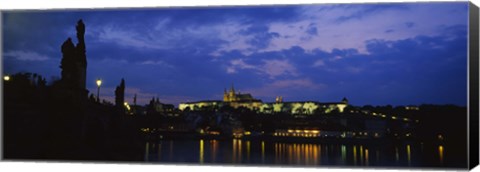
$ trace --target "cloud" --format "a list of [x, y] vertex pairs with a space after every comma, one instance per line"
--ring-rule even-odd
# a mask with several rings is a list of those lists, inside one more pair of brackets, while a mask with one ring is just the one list
[[342, 59], [343, 59], [343, 57], [338, 55], [335, 56], [329, 59], [329, 61], [336, 61]]
[[325, 66], [325, 62], [322, 60], [318, 60], [313, 63], [313, 67], [318, 67]]
[[273, 79], [279, 76], [284, 75], [298, 76], [297, 69], [287, 60], [263, 60], [264, 64], [260, 70], [261, 71], [269, 76], [269, 78]]
[[236, 73], [237, 71], [237, 69], [255, 69], [256, 67], [252, 65], [248, 64], [243, 61], [243, 59], [238, 59], [230, 61], [230, 66], [227, 67], [227, 73], [231, 74], [232, 73]]
[[[103, 23], [98, 27], [91, 28], [92, 37], [98, 41], [112, 43], [122, 46], [142, 49], [165, 50], [177, 50], [187, 48], [203, 48], [208, 47], [208, 54], [217, 58], [230, 52], [237, 51], [246, 56], [263, 52], [276, 52], [298, 46], [309, 52], [319, 49], [330, 53], [335, 49], [356, 49], [357, 53], [369, 54], [365, 41], [377, 39], [392, 41], [410, 38], [420, 35], [433, 36], [442, 34], [439, 27], [444, 27], [458, 25], [466, 25], [467, 21], [462, 19], [467, 17], [467, 7], [465, 3], [453, 3], [425, 4], [420, 3], [416, 4], [359, 4], [337, 5], [314, 5], [296, 6], [294, 12], [288, 11], [296, 19], [281, 20], [278, 14], [264, 18], [260, 17], [262, 21], [257, 23], [255, 14], [244, 14], [238, 13], [234, 16], [227, 12], [220, 13], [216, 16], [210, 16], [208, 21], [200, 22], [177, 18], [173, 15], [168, 17], [162, 16], [156, 16], [148, 19], [152, 24], [140, 24], [133, 20], [132, 26], [107, 23]], [[257, 11], [252, 9], [245, 9], [244, 13], [248, 11]], [[200, 41], [203, 46], [197, 46]], [[443, 20], [434, 20], [441, 17]], [[240, 9], [234, 12], [242, 12]], [[204, 15], [201, 11], [198, 15]]]
[[285, 60], [280, 60], [276, 59], [272, 60], [261, 60], [261, 63], [256, 65], [246, 63], [243, 59], [238, 59], [234, 60], [231, 60], [229, 66], [227, 66], [226, 71], [229, 74], [237, 73], [239, 69], [243, 69], [252, 70], [262, 75], [266, 75], [269, 79], [274, 79], [280, 76], [297, 76], [299, 75], [296, 68], [291, 64], [289, 60], [283, 59]]
[[276, 88], [291, 88], [314, 89], [318, 89], [323, 87], [326, 85], [321, 84], [317, 84], [313, 83], [310, 79], [296, 79], [292, 80], [278, 80], [268, 85], [269, 87]]
[[218, 49], [211, 53], [211, 55], [218, 56], [225, 52], [229, 52], [234, 50], [238, 50], [244, 54], [248, 55], [252, 53], [253, 46], [248, 43], [254, 39], [254, 35], [250, 34], [243, 34], [251, 25], [244, 25], [233, 21], [229, 21], [231, 22], [224, 23], [220, 25], [216, 25], [211, 28], [217, 31], [217, 35], [219, 39], [224, 41], [224, 43], [220, 45]]
[[298, 79], [277, 80], [263, 85], [263, 86], [256, 88], [248, 88], [243, 92], [248, 92], [255, 96], [270, 98], [277, 96], [291, 97], [295, 97], [299, 94], [315, 91], [328, 88], [326, 84], [318, 83], [314, 83], [311, 79], [307, 78], [302, 78]]
[[121, 46], [128, 47], [139, 48], [160, 49], [164, 49], [170, 46], [162, 42], [157, 40], [157, 39], [145, 37], [144, 34], [141, 34], [135, 31], [127, 30], [117, 27], [109, 26], [105, 26], [92, 33], [97, 33], [96, 38], [97, 36], [97, 41], [105, 43], [113, 43]]
[[46, 56], [38, 53], [37, 52], [27, 51], [15, 50], [13, 51], [9, 51], [4, 53], [4, 56], [7, 57], [13, 58], [17, 60], [24, 61], [45, 61], [49, 59], [50, 58]]
[[359, 73], [363, 71], [364, 69], [360, 67], [350, 66], [346, 68], [347, 71], [353, 73]]
[[140, 62], [137, 64], [144, 65], [155, 65], [167, 67], [172, 68], [173, 68], [175, 67], [161, 60], [147, 60], [145, 61]]
[[[380, 39], [393, 41], [410, 38], [420, 35], [434, 36], [443, 35], [439, 27], [448, 26], [462, 25], [466, 26], [467, 22], [466, 3], [444, 3], [442, 4], [415, 4], [395, 5], [400, 8], [393, 8], [390, 6], [382, 4], [368, 5], [335, 5], [305, 6], [303, 9], [303, 17], [296, 21], [280, 22], [275, 22], [269, 23], [269, 32], [279, 33], [279, 37], [272, 38], [270, 45], [260, 51], [278, 51], [290, 48], [294, 46], [299, 46], [308, 51], [318, 49], [330, 52], [335, 49], [357, 49], [359, 53], [368, 54], [365, 41], [373, 39]], [[308, 32], [311, 27], [316, 28], [317, 35], [308, 34]], [[385, 31], [395, 27], [395, 32], [385, 32]], [[453, 10], [464, 8], [466, 10]]]

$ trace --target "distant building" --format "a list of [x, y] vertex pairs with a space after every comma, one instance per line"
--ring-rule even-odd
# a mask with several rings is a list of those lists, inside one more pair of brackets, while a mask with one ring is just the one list
[[178, 108], [183, 111], [186, 110], [199, 110], [201, 109], [213, 107], [213, 108], [218, 107], [219, 107], [223, 106], [224, 102], [219, 100], [212, 100], [208, 101], [204, 101], [190, 102], [180, 103]]
[[248, 94], [235, 93], [235, 88], [234, 90], [233, 84], [230, 89], [228, 93], [225, 88], [223, 99], [224, 102], [261, 102], [261, 100], [255, 99], [251, 96], [253, 95], [246, 93]]
[[411, 106], [405, 106], [405, 109], [408, 110], [419, 110], [421, 109], [417, 106], [409, 105]]
[[281, 102], [277, 101], [273, 103], [265, 103], [260, 107], [259, 112], [264, 113], [279, 113], [302, 114], [307, 114], [305, 115], [313, 114], [317, 112], [328, 113], [338, 110], [341, 114], [348, 105], [348, 101], [345, 97], [341, 102], [333, 102], [325, 103], [314, 101], [303, 101], [285, 102]]
[[170, 104], [165, 104], [159, 101], [159, 98], [155, 98], [155, 97], [151, 99], [148, 105], [147, 104], [148, 109], [147, 111], [153, 112], [164, 113], [168, 115], [174, 112], [174, 105]]
[[270, 114], [273, 113], [288, 113], [293, 115], [300, 114], [313, 114], [317, 112], [328, 113], [332, 112], [336, 110], [339, 112], [343, 112], [345, 108], [348, 104], [348, 100], [344, 97], [341, 102], [322, 103], [315, 101], [305, 101], [283, 102], [283, 96], [277, 96], [274, 103], [263, 103], [261, 100], [253, 98], [251, 94], [245, 93], [247, 94], [236, 93], [233, 84], [228, 93], [226, 89], [224, 91], [223, 101], [217, 100], [213, 100], [179, 103], [179, 109], [183, 111], [187, 109], [190, 110], [199, 110], [211, 108], [216, 109], [225, 106], [229, 106], [233, 108], [245, 108], [256, 111], [260, 113]]

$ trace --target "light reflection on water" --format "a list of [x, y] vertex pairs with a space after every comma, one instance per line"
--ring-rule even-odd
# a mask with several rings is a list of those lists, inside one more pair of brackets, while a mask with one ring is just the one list
[[442, 164], [443, 166], [444, 149], [444, 148], [441, 144], [439, 147], [438, 145], [439, 160], [441, 165]]
[[[266, 164], [316, 166], [322, 165], [333, 166], [337, 165], [360, 166], [422, 166], [420, 159], [424, 158], [420, 151], [428, 147], [423, 148], [419, 145], [411, 144], [395, 145], [389, 148], [381, 145], [355, 144], [293, 143], [281, 143], [270, 141], [253, 141], [237, 139], [227, 140], [175, 140], [161, 141], [156, 143], [148, 141], [145, 145], [145, 152], [144, 157], [145, 161], [162, 162], [195, 163], [222, 163], [245, 164]], [[444, 163], [445, 154], [443, 145], [433, 148], [437, 154], [431, 155], [436, 162], [428, 162], [441, 167]]]
[[204, 141], [202, 138], [200, 141], [200, 148], [199, 155], [200, 153], [199, 159], [199, 163], [203, 164], [204, 160]]

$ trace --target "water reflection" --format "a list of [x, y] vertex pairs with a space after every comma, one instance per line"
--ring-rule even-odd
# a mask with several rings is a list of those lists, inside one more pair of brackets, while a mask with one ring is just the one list
[[149, 151], [150, 153], [149, 148], [149, 142], [146, 142], [145, 151], [145, 153], [144, 160], [147, 161], [149, 160]]
[[212, 162], [216, 162], [216, 158], [218, 147], [218, 141], [216, 140], [212, 140], [210, 141], [211, 147], [211, 156]]
[[247, 160], [249, 163], [250, 159], [250, 151], [251, 153], [250, 148], [250, 141], [246, 141], [247, 153]]
[[363, 151], [363, 146], [360, 146], [360, 164], [363, 165], [364, 164], [363, 161], [364, 163], [364, 158], [363, 154], [364, 150]]
[[346, 162], [346, 157], [347, 159], [346, 154], [347, 154], [346, 147], [345, 145], [341, 145], [341, 153], [342, 161], [345, 162]]
[[354, 165], [357, 165], [357, 152], [356, 145], [354, 145], [353, 148], [353, 159]]
[[441, 144], [439, 147], [438, 145], [439, 160], [441, 165], [442, 163], [443, 165], [444, 157], [444, 148]]
[[157, 159], [160, 160], [161, 160], [161, 154], [162, 150], [161, 152], [162, 146], [161, 142], [160, 144], [159, 142], [158, 146]]
[[265, 143], [263, 140], [261, 143], [261, 149], [262, 163], [266, 162], [265, 161]]
[[172, 160], [173, 158], [173, 142], [171, 139], [169, 142], [169, 160]]
[[399, 157], [398, 147], [395, 147], [395, 162], [397, 162], [398, 163], [400, 158]]
[[368, 149], [365, 149], [365, 165], [368, 166], [369, 166], [369, 156]]
[[[422, 165], [422, 160], [427, 161], [426, 155], [433, 158], [435, 162], [423, 162], [435, 164], [439, 166], [445, 163], [445, 146], [441, 145], [429, 148], [431, 153], [428, 155], [421, 151], [420, 144], [401, 144], [391, 147], [381, 147], [384, 145], [348, 144], [330, 144], [308, 143], [282, 143], [266, 141], [254, 141], [237, 139], [227, 140], [208, 140], [202, 139], [198, 140], [173, 140], [145, 143], [144, 161], [179, 162], [214, 163], [231, 163], [235, 164], [252, 163], [288, 165], [304, 165], [309, 166], [328, 165], [369, 166], [374, 165], [417, 166]], [[198, 156], [191, 156], [191, 152], [196, 152]]]
[[406, 149], [407, 153], [407, 158], [408, 166], [411, 166], [411, 154], [410, 145], [407, 145]]
[[204, 162], [204, 141], [202, 138], [200, 141], [200, 145], [199, 158], [199, 162], [202, 163]]

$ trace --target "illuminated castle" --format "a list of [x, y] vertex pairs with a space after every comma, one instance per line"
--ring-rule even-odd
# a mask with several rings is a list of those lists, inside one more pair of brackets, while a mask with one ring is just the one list
[[298, 101], [284, 102], [282, 95], [275, 98], [275, 102], [265, 103], [258, 99], [253, 98], [252, 94], [241, 94], [240, 92], [236, 93], [234, 88], [232, 84], [230, 91], [224, 90], [223, 101], [219, 100], [211, 100], [192, 102], [185, 102], [179, 104], [179, 109], [183, 111], [187, 109], [192, 110], [212, 109], [219, 108], [225, 106], [229, 106], [236, 109], [239, 108], [246, 108], [257, 112], [266, 114], [279, 113], [285, 113], [294, 115], [301, 114], [309, 115], [311, 114], [320, 113], [343, 112], [348, 105], [348, 100], [344, 97], [341, 102], [328, 102], [306, 101]]
[[257, 102], [261, 100], [255, 99], [253, 98], [251, 94], [247, 94], [235, 93], [235, 88], [234, 90], [233, 83], [229, 91], [227, 92], [226, 88], [224, 91], [223, 101], [226, 102]]

